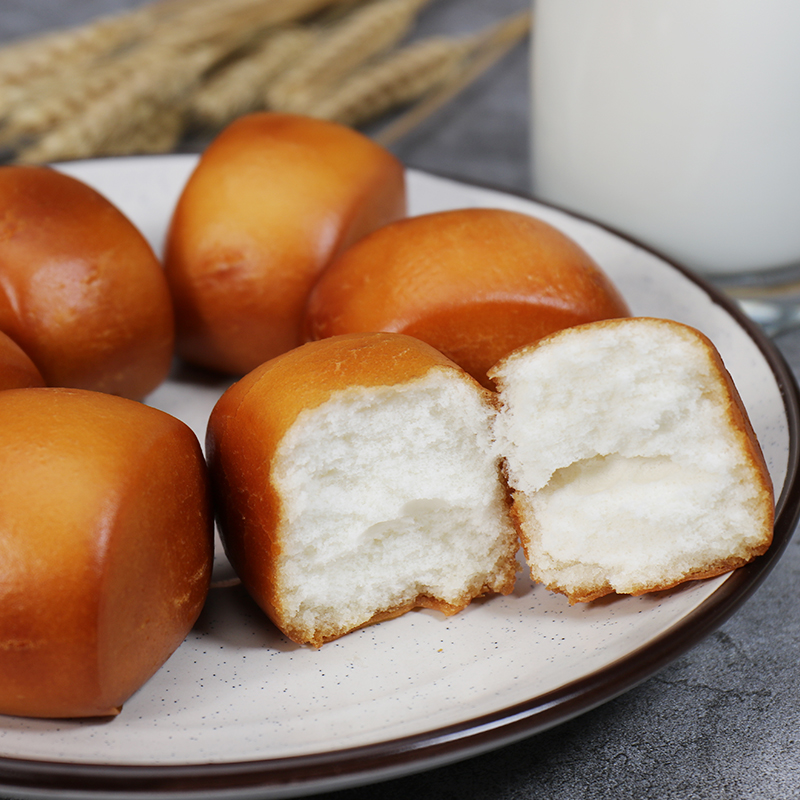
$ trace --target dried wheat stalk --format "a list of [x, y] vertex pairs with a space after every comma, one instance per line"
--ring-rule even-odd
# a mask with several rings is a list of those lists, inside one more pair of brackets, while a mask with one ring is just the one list
[[408, 110], [396, 118], [372, 138], [387, 148], [416, 128], [436, 111], [488, 70], [529, 33], [532, 23], [532, 14], [527, 11], [502, 20], [479, 36], [481, 40], [472, 55], [461, 68], [448, 79], [426, 94]]
[[196, 5], [186, 5], [169, 26], [156, 28], [151, 36], [95, 70], [83, 71], [81, 80], [71, 80], [64, 85], [56, 79], [46, 85], [47, 93], [32, 102], [18, 105], [0, 132], [0, 144], [17, 145], [41, 136], [42, 140], [23, 150], [22, 159], [74, 158], [89, 155], [108, 132], [108, 128], [140, 104], [162, 104], [182, 100], [184, 95], [212, 65], [249, 41], [265, 28], [323, 8], [336, 0], [226, 0], [225, 4], [207, 1]]
[[60, 32], [21, 44], [8, 46], [0, 52], [0, 87], [18, 86], [27, 81], [52, 73], [69, 65], [74, 61], [80, 64], [86, 64], [99, 55], [112, 52], [139, 37], [143, 29], [149, 22], [146, 14], [132, 14], [121, 17], [100, 19], [80, 29]]
[[81, 26], [47, 33], [7, 44], [0, 49], [0, 88], [19, 86], [38, 77], [56, 74], [76, 64], [86, 64], [97, 58], [114, 52], [139, 39], [149, 31], [153, 26], [193, 3], [189, 0], [161, 0], [128, 12], [99, 18]]
[[177, 146], [185, 130], [185, 116], [182, 107], [153, 104], [146, 104], [137, 108], [137, 113], [125, 117], [106, 129], [96, 128], [90, 131], [87, 139], [83, 127], [69, 123], [51, 135], [44, 137], [32, 145], [20, 150], [15, 163], [30, 164], [91, 157], [162, 153], [171, 151]]
[[93, 156], [121, 156], [133, 154], [154, 154], [168, 152], [175, 149], [183, 134], [184, 128], [184, 115], [181, 109], [153, 106], [147, 116], [143, 116], [128, 128], [122, 128], [102, 142]]
[[[327, 5], [331, 0], [223, 0], [203, 0], [198, 3], [188, 5], [170, 24], [160, 28], [157, 33], [162, 43], [178, 48], [190, 47], [221, 35], [228, 35], [234, 29], [239, 28], [239, 34], [254, 36], [263, 29], [290, 21]], [[255, 26], [247, 31], [247, 25]]]
[[450, 77], [477, 46], [478, 40], [473, 37], [458, 39], [436, 37], [413, 43], [392, 53], [373, 64], [369, 64], [353, 74], [322, 100], [307, 109], [308, 115], [352, 126], [357, 126], [397, 106], [411, 102]]
[[202, 127], [219, 128], [237, 116], [264, 107], [264, 87], [307, 50], [319, 36], [319, 30], [309, 26], [291, 26], [271, 32], [256, 48], [218, 70], [196, 89], [187, 102], [187, 110], [190, 121]]
[[18, 157], [20, 161], [35, 162], [84, 158], [102, 151], [107, 140], [120, 137], [120, 127], [124, 130], [136, 129], [143, 118], [147, 118], [157, 109], [168, 109], [175, 104], [204, 71], [219, 57], [214, 47], [200, 48], [182, 58], [180, 70], [174, 70], [169, 59], [164, 57], [160, 47], [153, 47], [144, 59], [140, 54], [125, 66], [126, 80], [114, 80], [101, 92], [84, 105], [79, 113], [65, 115], [33, 144], [22, 149]]
[[[76, 58], [53, 73], [52, 66], [24, 84], [2, 87], [2, 53], [0, 49], [0, 115], [7, 114], [0, 141], [16, 145], [19, 161], [33, 163], [106, 155], [166, 151], [175, 148], [189, 119], [220, 128], [237, 116], [270, 102], [270, 108], [321, 117], [356, 126], [396, 107], [419, 101], [413, 108], [375, 138], [385, 144], [407, 131], [478, 75], [528, 31], [531, 15], [521, 15], [476, 35], [453, 39], [433, 38], [391, 51], [412, 26], [416, 14], [429, 0], [224, 0], [162, 0], [148, 7], [152, 19], [140, 34], [112, 51], [97, 49], [84, 64]], [[100, 29], [92, 33], [64, 32], [60, 48], [65, 53], [83, 36], [88, 42]], [[162, 26], [151, 23], [158, 16], [171, 24]], [[16, 51], [24, 54], [30, 43], [21, 43]], [[40, 39], [54, 43], [61, 34]]]
[[[0, 93], [0, 120], [6, 120], [13, 116], [20, 109], [37, 102], [39, 98], [49, 95], [64, 86], [66, 74], [75, 74], [74, 64], [66, 64], [60, 75], [46, 74], [32, 78], [26, 82], [19, 84], [13, 84], [3, 87]], [[78, 80], [80, 80], [80, 71], [78, 67]]]
[[351, 13], [358, 8], [374, 2], [374, 0], [340, 0], [340, 2], [330, 6], [313, 17], [313, 23], [320, 25], [332, 25]]
[[0, 50], [0, 119], [13, 115], [17, 109], [36, 103], [38, 98], [57, 93], [68, 84], [84, 80], [87, 73], [91, 73], [97, 64], [141, 40], [152, 25], [155, 15], [148, 6], [134, 12], [116, 17], [102, 18], [79, 28], [59, 31], [7, 45]]
[[356, 126], [375, 118], [392, 109], [415, 101], [440, 88], [450, 97], [467, 82], [482, 72], [501, 55], [528, 33], [531, 21], [530, 14], [526, 12], [506, 19], [486, 30], [475, 35], [458, 38], [433, 38], [412, 43], [366, 65], [354, 73], [308, 111], [310, 115]]
[[391, 48], [410, 30], [416, 15], [430, 0], [379, 0], [357, 9], [330, 30], [304, 58], [299, 60], [266, 90], [266, 105], [273, 110], [304, 113], [334, 85], [369, 59]]

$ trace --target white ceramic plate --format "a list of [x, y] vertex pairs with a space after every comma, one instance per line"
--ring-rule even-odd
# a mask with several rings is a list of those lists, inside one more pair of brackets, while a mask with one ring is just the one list
[[[284, 797], [344, 787], [432, 767], [497, 747], [570, 718], [634, 686], [702, 638], [732, 613], [769, 571], [787, 542], [798, 515], [798, 402], [792, 376], [772, 344], [715, 292], [679, 268], [629, 240], [592, 223], [522, 198], [412, 171], [409, 177], [411, 213], [470, 206], [500, 207], [538, 215], [566, 231], [592, 253], [625, 295], [634, 313], [673, 318], [699, 327], [716, 343], [742, 395], [765, 453], [780, 498], [774, 547], [757, 562], [726, 577], [689, 584], [671, 592], [570, 607], [565, 600], [521, 578], [513, 595], [478, 602], [452, 619], [424, 610], [353, 633], [316, 651], [294, 645], [279, 634], [239, 588], [215, 588], [198, 623], [178, 651], [111, 721], [50, 721], [0, 717], [0, 792], [19, 797]], [[60, 168], [94, 186], [116, 203], [160, 250], [173, 205], [196, 160], [192, 155], [77, 162]], [[149, 402], [185, 420], [203, 441], [207, 416], [227, 382], [183, 370], [155, 392]], [[218, 579], [230, 573], [220, 553], [215, 568]]]

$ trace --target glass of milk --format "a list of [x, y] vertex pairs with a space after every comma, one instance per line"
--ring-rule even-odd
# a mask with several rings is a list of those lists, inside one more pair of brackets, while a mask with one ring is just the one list
[[780, 293], [788, 282], [800, 280], [800, 0], [533, 0], [534, 30], [532, 45], [532, 154], [534, 195], [544, 200], [591, 217], [627, 233], [720, 284], [742, 294]]

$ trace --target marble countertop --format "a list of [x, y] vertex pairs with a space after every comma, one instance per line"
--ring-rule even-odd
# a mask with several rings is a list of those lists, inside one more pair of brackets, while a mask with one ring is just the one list
[[[795, 535], [778, 565], [748, 602], [719, 629], [648, 681], [598, 708], [546, 732], [464, 762], [372, 786], [319, 795], [334, 800], [363, 800], [378, 795], [386, 800], [457, 797], [461, 800], [514, 800], [537, 797], [559, 800], [723, 798], [800, 798], [800, 539]], [[391, 148], [407, 165], [523, 193], [529, 189], [527, 48], [522, 44], [457, 98]], [[4, 0], [0, 7], [0, 41], [135, 4], [135, 0], [83, 0], [79, 4], [46, 0]], [[527, 7], [524, 0], [437, 0], [422, 14], [423, 31], [450, 32], [471, 30]], [[797, 376], [800, 372], [800, 331], [784, 334], [775, 341]]]

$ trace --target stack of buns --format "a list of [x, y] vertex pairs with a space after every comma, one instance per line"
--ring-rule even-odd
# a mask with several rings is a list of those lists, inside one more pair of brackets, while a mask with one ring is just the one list
[[[772, 540], [773, 498], [769, 475], [740, 398], [714, 347], [701, 333], [675, 322], [632, 317], [619, 291], [587, 253], [554, 227], [522, 214], [494, 209], [466, 209], [406, 219], [403, 165], [365, 137], [332, 123], [279, 114], [254, 114], [236, 121], [208, 148], [183, 191], [172, 219], [163, 269], [139, 232], [112, 204], [81, 182], [44, 167], [0, 167], [0, 551], [0, 713], [58, 717], [111, 715], [175, 650], [200, 613], [209, 585], [213, 549], [211, 492], [226, 553], [249, 593], [290, 639], [316, 647], [367, 624], [423, 607], [456, 614], [479, 596], [513, 591], [520, 539], [533, 578], [577, 603], [613, 593], [640, 594], [734, 569], [764, 552]], [[177, 355], [198, 366], [244, 377], [220, 397], [207, 426], [208, 469], [196, 437], [182, 422], [138, 403], [165, 379], [177, 341]]]
[[630, 314], [624, 300], [603, 271], [582, 248], [555, 228], [527, 215], [496, 209], [466, 209], [406, 218], [405, 172], [401, 163], [384, 149], [346, 126], [289, 114], [257, 113], [240, 118], [221, 133], [202, 156], [179, 197], [168, 229], [163, 268], [138, 230], [108, 200], [80, 181], [46, 167], [2, 167], [0, 176], [0, 328], [33, 363], [47, 385], [90, 389], [136, 399], [147, 397], [167, 376], [174, 353], [195, 366], [239, 376], [306, 341], [340, 334], [379, 331], [409, 334], [437, 348], [489, 388], [486, 371], [510, 351], [563, 327]]

